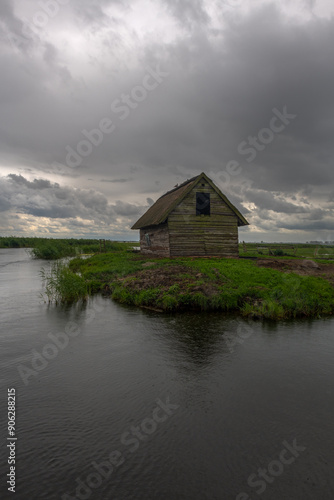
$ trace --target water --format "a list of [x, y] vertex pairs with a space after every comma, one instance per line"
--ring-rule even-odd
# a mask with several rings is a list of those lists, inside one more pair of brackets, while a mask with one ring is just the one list
[[[1, 498], [32, 499], [172, 500], [176, 499], [245, 500], [260, 498], [273, 500], [332, 499], [334, 494], [333, 455], [334, 443], [333, 428], [334, 350], [333, 319], [278, 323], [249, 322], [219, 314], [191, 314], [169, 315], [121, 306], [108, 299], [96, 297], [85, 306], [61, 307], [49, 306], [39, 297], [42, 287], [39, 272], [43, 262], [31, 260], [25, 249], [0, 250], [1, 348], [0, 352], [1, 414]], [[17, 396], [16, 495], [7, 491], [6, 475], [9, 471], [7, 441], [6, 398], [7, 388], [15, 387]], [[282, 451], [296, 444], [297, 452]], [[265, 469], [265, 479], [259, 476], [259, 468]]]

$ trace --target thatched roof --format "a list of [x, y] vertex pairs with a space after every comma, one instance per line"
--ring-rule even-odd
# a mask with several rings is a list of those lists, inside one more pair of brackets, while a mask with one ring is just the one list
[[165, 222], [172, 210], [177, 206], [203, 177], [219, 195], [222, 199], [234, 212], [238, 218], [238, 225], [241, 226], [250, 224], [247, 221], [237, 209], [205, 174], [201, 172], [201, 174], [188, 180], [161, 196], [144, 214], [132, 227], [131, 229], [139, 229], [150, 226], [158, 225]]

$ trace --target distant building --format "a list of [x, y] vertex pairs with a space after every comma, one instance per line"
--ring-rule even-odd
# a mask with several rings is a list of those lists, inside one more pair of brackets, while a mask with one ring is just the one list
[[238, 256], [238, 227], [248, 225], [247, 221], [207, 175], [203, 173], [184, 182], [160, 197], [131, 228], [140, 230], [140, 241], [141, 253], [167, 257], [182, 256]]

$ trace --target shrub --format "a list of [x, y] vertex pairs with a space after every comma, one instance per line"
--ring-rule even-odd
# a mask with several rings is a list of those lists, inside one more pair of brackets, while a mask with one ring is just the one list
[[65, 243], [53, 241], [45, 242], [39, 244], [34, 248], [33, 248], [31, 252], [34, 258], [48, 260], [54, 260], [62, 258], [67, 256], [71, 256], [75, 255], [75, 248]]

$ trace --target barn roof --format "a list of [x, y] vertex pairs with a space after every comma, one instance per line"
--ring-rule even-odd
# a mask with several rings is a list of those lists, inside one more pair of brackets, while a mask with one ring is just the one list
[[150, 226], [158, 225], [166, 221], [167, 217], [174, 209], [196, 185], [203, 177], [219, 195], [226, 204], [231, 208], [238, 218], [238, 225], [241, 226], [250, 224], [247, 221], [237, 209], [207, 176], [205, 173], [201, 173], [201, 174], [186, 181], [164, 194], [146, 211], [132, 227], [131, 229], [139, 229]]

